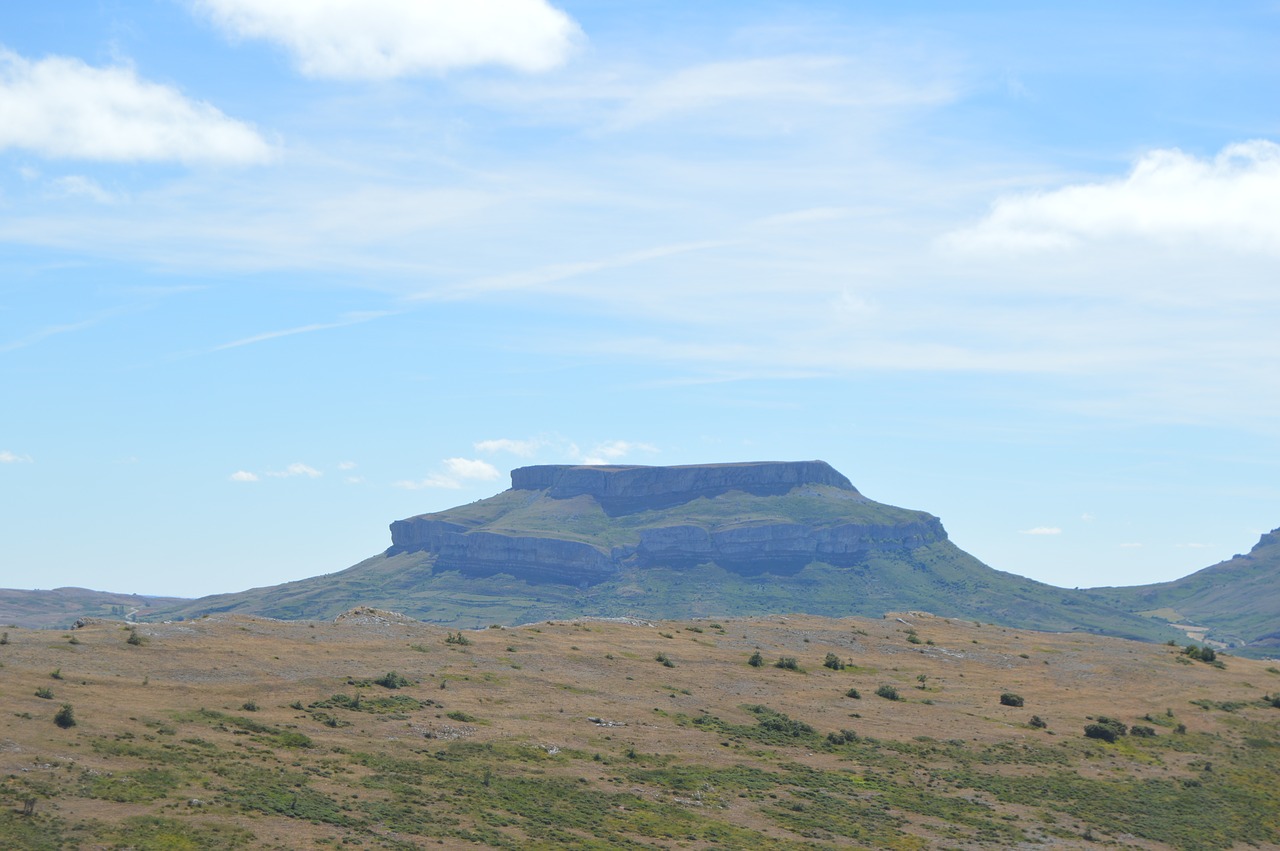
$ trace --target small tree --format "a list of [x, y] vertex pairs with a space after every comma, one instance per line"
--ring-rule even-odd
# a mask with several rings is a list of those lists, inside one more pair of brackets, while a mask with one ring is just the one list
[[779, 658], [775, 664], [775, 667], [786, 670], [798, 671], [801, 670], [798, 661], [795, 657], [784, 656]]
[[144, 639], [140, 636], [135, 628], [130, 628], [128, 637], [126, 640], [127, 644], [134, 646], [140, 646], [144, 643]]
[[823, 660], [823, 666], [836, 671], [840, 671], [846, 669], [846, 665], [836, 654], [828, 652]]
[[59, 728], [67, 729], [76, 725], [73, 708], [70, 704], [63, 704], [54, 716], [54, 722]]
[[764, 658], [761, 653], [757, 650], [749, 657], [748, 662], [750, 666], [758, 668], [764, 666]]

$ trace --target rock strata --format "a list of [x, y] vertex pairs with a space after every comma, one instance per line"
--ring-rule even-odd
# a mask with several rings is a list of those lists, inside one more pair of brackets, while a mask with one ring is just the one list
[[946, 539], [941, 523], [932, 515], [879, 505], [860, 495], [847, 478], [822, 461], [698, 465], [674, 467], [537, 465], [512, 471], [512, 490], [472, 506], [393, 522], [390, 553], [425, 551], [435, 555], [434, 570], [455, 570], [470, 576], [508, 574], [527, 581], [588, 586], [632, 568], [685, 568], [712, 563], [734, 573], [792, 575], [815, 561], [839, 567], [856, 567], [878, 551], [905, 551]]

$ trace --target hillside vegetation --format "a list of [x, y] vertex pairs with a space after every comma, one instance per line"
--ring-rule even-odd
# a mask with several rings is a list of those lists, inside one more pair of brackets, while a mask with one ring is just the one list
[[632, 623], [591, 620], [465, 631], [441, 628], [364, 608], [329, 622], [282, 622], [226, 615], [136, 627], [104, 620], [67, 633], [8, 628], [0, 646], [0, 848], [259, 848], [348, 847], [747, 849], [1094, 847], [1209, 849], [1280, 842], [1280, 667], [1222, 655], [1206, 663], [1177, 647], [1074, 634], [1045, 634], [909, 612], [872, 621], [804, 616]]

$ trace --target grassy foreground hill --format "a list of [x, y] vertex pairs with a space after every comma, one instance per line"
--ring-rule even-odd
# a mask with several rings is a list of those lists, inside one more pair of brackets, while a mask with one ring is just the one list
[[1089, 593], [1100, 602], [1166, 622], [1207, 628], [1206, 639], [1241, 653], [1261, 655], [1280, 653], [1280, 528], [1263, 535], [1251, 551], [1170, 582], [1141, 586], [1090, 589]]
[[[0, 649], [0, 848], [296, 848], [300, 847], [582, 849], [1086, 848], [1201, 849], [1280, 845], [1280, 667], [1233, 656], [1208, 665], [1171, 647], [1077, 634], [1043, 634], [909, 612], [873, 621], [802, 616], [642, 623], [580, 621], [454, 632], [367, 608], [328, 622], [285, 622], [221, 615], [181, 623], [128, 625], [104, 620], [67, 633], [9, 629]], [[1129, 732], [1110, 741], [1083, 735], [1089, 726]]]
[[1181, 635], [1164, 624], [1123, 611], [1087, 595], [992, 569], [952, 544], [937, 517], [865, 498], [845, 478], [823, 462], [766, 463], [677, 467], [529, 467], [512, 472], [513, 487], [488, 499], [392, 524], [393, 547], [342, 572], [279, 585], [188, 601], [154, 612], [152, 620], [231, 612], [286, 619], [330, 618], [358, 604], [387, 608], [442, 626], [471, 627], [583, 616], [633, 616], [647, 618], [726, 617], [796, 611], [836, 617], [912, 609], [1044, 630], [1076, 630], [1158, 641]]

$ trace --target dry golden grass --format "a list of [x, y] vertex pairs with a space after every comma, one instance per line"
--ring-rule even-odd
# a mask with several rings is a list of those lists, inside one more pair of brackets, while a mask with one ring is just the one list
[[[942, 816], [886, 796], [895, 823], [865, 837], [800, 829], [777, 813], [778, 800], [814, 801], [810, 788], [728, 793], [722, 781], [683, 791], [651, 771], [754, 769], [790, 778], [799, 766], [858, 779], [874, 798], [882, 773], [900, 794], [912, 790], [980, 803], [1031, 847], [1086, 847], [1094, 830], [1133, 848], [1180, 847], [1147, 830], [1125, 831], [1071, 807], [1013, 801], [942, 775], [961, 755], [1024, 745], [1028, 760], [981, 761], [990, 775], [1073, 775], [1104, 782], [1200, 784], [1209, 752], [1222, 759], [1275, 738], [1280, 711], [1261, 701], [1280, 687], [1273, 663], [1227, 657], [1223, 668], [1182, 659], [1179, 649], [1076, 634], [1044, 634], [910, 613], [874, 620], [799, 616], [651, 624], [587, 621], [550, 623], [456, 634], [383, 612], [359, 610], [332, 623], [281, 622], [230, 616], [136, 627], [137, 645], [121, 622], [99, 621], [71, 632], [10, 629], [0, 652], [0, 840], [24, 841], [23, 825], [42, 824], [67, 847], [219, 847], [219, 842], [286, 848], [358, 843], [373, 847], [485, 847], [505, 837], [512, 847], [619, 847], [624, 835], [638, 847], [992, 847], [1011, 842], [985, 827], [957, 827]], [[591, 794], [629, 796], [752, 833], [713, 835], [684, 827], [574, 827], [559, 837], [512, 803], [503, 819], [483, 814], [483, 796], [507, 780], [569, 778]], [[826, 733], [846, 729], [877, 743], [876, 757], [806, 738], [776, 746], [739, 734], [758, 725], [751, 705], [764, 705]], [[274, 809], [238, 800], [230, 790], [256, 764], [335, 805], [327, 814], [300, 810], [298, 797]], [[1159, 719], [1155, 745], [1125, 741], [1112, 747], [1081, 738], [1083, 727], [1099, 713], [1145, 726], [1144, 715]], [[141, 815], [173, 820], [196, 839], [186, 846], [160, 828], [153, 843], [128, 844]], [[382, 815], [377, 805], [410, 807], [418, 793], [443, 820], [438, 830]], [[337, 693], [368, 701], [407, 696], [418, 704], [382, 712], [315, 706]], [[198, 829], [233, 825], [250, 832], [199, 841]], [[395, 690], [369, 683], [393, 670], [412, 683]], [[62, 730], [53, 719], [62, 704], [72, 705], [77, 725]], [[390, 782], [382, 757], [415, 761]], [[151, 792], [137, 793], [147, 769], [166, 772]], [[894, 685], [902, 699], [894, 702], [874, 695], [880, 685]], [[428, 779], [434, 764], [451, 765], [450, 781]], [[798, 659], [802, 672], [772, 667], [783, 655]], [[1022, 708], [1000, 705], [1002, 691], [1023, 696]], [[849, 664], [844, 671], [822, 666], [828, 652]], [[449, 805], [448, 782], [471, 791]], [[279, 737], [285, 732], [307, 736], [306, 747]], [[746, 660], [758, 649], [767, 664], [753, 669]], [[1280, 819], [1274, 811], [1260, 820], [1265, 832]], [[1034, 714], [1048, 722], [1047, 731], [1027, 724]], [[33, 797], [34, 816], [16, 814]]]

